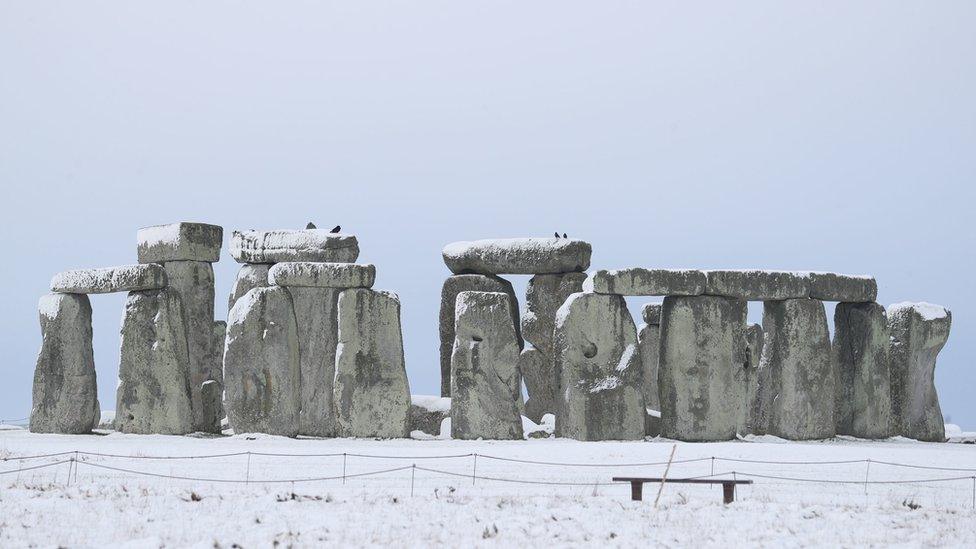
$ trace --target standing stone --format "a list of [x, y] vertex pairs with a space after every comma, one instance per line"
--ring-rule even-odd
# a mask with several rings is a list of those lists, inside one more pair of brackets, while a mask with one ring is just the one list
[[646, 304], [642, 310], [642, 316], [645, 322], [638, 330], [638, 343], [642, 365], [643, 379], [643, 390], [645, 406], [652, 410], [660, 411], [660, 404], [658, 378], [659, 365], [660, 327], [661, 304]]
[[300, 429], [299, 417], [301, 401], [298, 332], [294, 307], [286, 289], [281, 287], [254, 288], [239, 299], [229, 313], [224, 360], [225, 405], [230, 425], [236, 433], [256, 432], [285, 436], [296, 436]]
[[325, 437], [335, 436], [335, 412], [333, 400], [333, 383], [335, 375], [335, 363], [338, 341], [338, 302], [341, 288], [286, 287], [294, 304], [297, 323], [301, 378], [301, 409], [299, 433], [303, 435]]
[[518, 367], [519, 350], [515, 330], [511, 321], [510, 300], [507, 294], [499, 292], [466, 292], [458, 294], [456, 305], [456, 332], [452, 355], [451, 398], [452, 437], [458, 439], [504, 439], [517, 440], [523, 438], [522, 422], [518, 407], [521, 385]]
[[745, 402], [744, 385], [739, 376], [745, 362], [745, 342], [744, 333], [747, 309], [745, 301], [717, 296], [665, 297], [661, 314], [659, 378], [661, 405], [662, 436], [683, 441], [706, 441], [729, 440], [735, 437], [739, 423], [741, 403]]
[[835, 390], [835, 420], [837, 434], [849, 435], [861, 438], [874, 439], [887, 438], [891, 432], [891, 395], [889, 365], [889, 334], [885, 309], [877, 303], [839, 303], [835, 309], [833, 349], [836, 385]]
[[341, 436], [395, 438], [408, 436], [410, 395], [405, 367], [400, 319], [400, 303], [396, 294], [366, 289], [348, 289], [341, 293], [338, 301], [339, 319], [339, 343], [337, 355], [334, 394], [338, 432]]
[[554, 365], [554, 359], [543, 354], [541, 350], [534, 348], [526, 348], [520, 354], [518, 360], [518, 370], [530, 395], [524, 404], [524, 415], [536, 423], [540, 423], [542, 416], [548, 413], [556, 414], [556, 404], [555, 400], [558, 381], [555, 376]]
[[92, 310], [88, 296], [80, 294], [50, 294], [42, 297], [39, 302], [39, 316], [42, 335], [42, 344], [38, 355], [34, 376], [32, 396], [33, 400], [29, 427], [32, 432], [45, 433], [80, 434], [90, 433], [97, 424], [100, 415], [92, 343]]
[[892, 405], [895, 432], [907, 437], [924, 441], [945, 442], [944, 422], [934, 382], [934, 372], [937, 356], [947, 341], [951, 327], [952, 315], [945, 307], [924, 303], [900, 303], [889, 306], [887, 316], [891, 336], [890, 363]]
[[454, 274], [476, 273], [483, 274], [537, 274], [581, 272], [589, 268], [592, 248], [588, 242], [574, 239], [538, 238], [508, 238], [457, 242], [449, 244], [443, 248], [442, 255], [445, 263]]
[[215, 376], [213, 380], [204, 382], [204, 388], [202, 397], [205, 417], [210, 418], [215, 417], [218, 429], [226, 415], [223, 405], [223, 392], [224, 388], [223, 367], [224, 346], [226, 337], [227, 326], [225, 321], [214, 321], [213, 326], [213, 342], [211, 346], [211, 357], [212, 371]]
[[[130, 292], [126, 300], [122, 324], [121, 346], [115, 427], [119, 432], [145, 434], [186, 434], [194, 431], [191, 400], [191, 375], [183, 307], [178, 293], [171, 289]], [[212, 334], [212, 326], [207, 326], [207, 333]]]
[[[509, 295], [511, 302], [512, 319], [517, 333], [519, 335], [518, 299], [510, 282], [492, 275], [466, 274], [450, 276], [446, 279], [442, 287], [439, 318], [441, 384], [441, 396], [450, 396], [450, 387], [451, 357], [453, 350], [455, 331], [455, 307], [457, 295], [463, 291], [501, 292]], [[521, 336], [517, 335], [520, 349], [523, 345]]]
[[166, 270], [170, 288], [180, 296], [183, 308], [189, 353], [191, 398], [193, 414], [193, 430], [211, 433], [220, 433], [220, 425], [209, 420], [205, 420], [205, 416], [213, 416], [212, 411], [205, 411], [202, 392], [203, 382], [220, 379], [214, 368], [213, 357], [213, 333], [215, 289], [214, 271], [211, 263], [200, 261], [169, 261], [162, 264]]
[[746, 329], [745, 335], [746, 341], [746, 364], [743, 370], [743, 375], [742, 379], [745, 385], [743, 406], [739, 429], [739, 434], [763, 434], [762, 419], [763, 415], [760, 396], [762, 382], [759, 376], [759, 370], [764, 342], [764, 334], [760, 324], [751, 324]]
[[239, 298], [255, 288], [271, 286], [268, 279], [271, 265], [267, 264], [243, 264], [239, 270], [229, 297], [228, 304], [228, 311], [231, 309]]
[[526, 290], [526, 312], [521, 321], [522, 337], [549, 358], [553, 355], [553, 334], [556, 312], [569, 296], [582, 291], [582, 286], [587, 277], [586, 273], [566, 273], [564, 274], [547, 274], [535, 275], [529, 279]]
[[759, 374], [764, 383], [761, 388], [762, 408], [767, 412], [765, 433], [791, 440], [825, 439], [835, 436], [834, 403], [835, 383], [829, 336], [823, 302], [810, 299], [788, 299], [764, 302], [763, 329], [765, 336]]
[[646, 414], [641, 385], [642, 375], [636, 328], [622, 296], [589, 293], [572, 294], [559, 309], [556, 316], [554, 347], [555, 369], [559, 385], [557, 397], [556, 435], [579, 440], [638, 440], [644, 436]]

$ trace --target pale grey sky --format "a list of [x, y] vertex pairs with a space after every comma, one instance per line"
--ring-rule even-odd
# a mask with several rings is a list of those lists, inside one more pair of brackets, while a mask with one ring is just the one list
[[[0, 365], [0, 418], [15, 419], [28, 415], [34, 362], [40, 342], [36, 305], [52, 274], [65, 269], [135, 263], [135, 230], [141, 226], [188, 219], [235, 228], [302, 228], [309, 219], [326, 228], [338, 223], [361, 239], [361, 260], [377, 264], [377, 286], [401, 295], [408, 367], [413, 393], [435, 393], [438, 386], [437, 311], [444, 268], [439, 251], [447, 241], [551, 234], [555, 229], [592, 242], [594, 267], [659, 266], [808, 269], [874, 274], [880, 283], [879, 302], [923, 300], [950, 306], [955, 324], [935, 374], [944, 412], [965, 427], [976, 428], [976, 372], [973, 205], [976, 191], [976, 2], [665, 3], [653, 2], [166, 2], [0, 2], [0, 240], [3, 244], [0, 331], [6, 359]], [[114, 409], [122, 295], [93, 297], [96, 360], [102, 409]], [[237, 266], [226, 252], [217, 266], [219, 318]]]

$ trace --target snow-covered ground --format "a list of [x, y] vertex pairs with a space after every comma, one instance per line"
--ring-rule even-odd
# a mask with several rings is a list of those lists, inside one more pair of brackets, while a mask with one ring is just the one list
[[[296, 440], [260, 435], [205, 438], [108, 434], [84, 436], [41, 435], [19, 430], [1, 430], [0, 445], [0, 547], [123, 545], [135, 547], [317, 545], [326, 544], [415, 546], [532, 545], [789, 546], [935, 545], [976, 547], [974, 496], [976, 488], [976, 448], [967, 444], [929, 444], [897, 439], [880, 443], [840, 439], [823, 442], [788, 443], [770, 439], [707, 444], [677, 443], [669, 477], [677, 478], [736, 472], [736, 478], [752, 478], [756, 483], [738, 490], [736, 504], [722, 505], [720, 487], [666, 484], [657, 509], [653, 503], [659, 485], [646, 485], [643, 502], [630, 502], [630, 486], [611, 483], [614, 475], [661, 476], [674, 444], [669, 441], [584, 443], [560, 439], [516, 441], [392, 440]], [[785, 479], [852, 481], [851, 485]], [[180, 456], [211, 456], [192, 459], [154, 459]], [[25, 460], [25, 456], [68, 453]], [[914, 482], [894, 484], [869, 484], [883, 481]]]

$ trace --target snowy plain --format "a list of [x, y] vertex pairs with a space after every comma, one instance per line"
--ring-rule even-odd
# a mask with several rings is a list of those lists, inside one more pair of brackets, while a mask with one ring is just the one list
[[[874, 442], [839, 438], [814, 442], [785, 442], [769, 438], [719, 443], [677, 443], [659, 439], [635, 442], [580, 442], [556, 438], [510, 441], [295, 439], [249, 434], [211, 438], [130, 435], [108, 432], [85, 436], [33, 434], [19, 428], [0, 431], [0, 546], [258, 547], [319, 545], [424, 547], [429, 546], [664, 546], [976, 546], [976, 449], [973, 445], [920, 443], [903, 439]], [[657, 508], [653, 507], [658, 485], [646, 485], [642, 502], [630, 501], [630, 485], [611, 483], [612, 476], [660, 476], [674, 447], [671, 479], [727, 473], [756, 482], [738, 490], [735, 504], [723, 505], [720, 487], [667, 484]]]

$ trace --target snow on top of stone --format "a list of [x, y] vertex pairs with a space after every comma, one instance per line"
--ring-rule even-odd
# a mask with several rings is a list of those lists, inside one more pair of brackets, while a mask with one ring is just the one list
[[908, 309], [913, 309], [925, 320], [936, 320], [948, 317], [949, 309], [943, 306], [924, 302], [901, 302], [889, 305], [888, 310], [889, 314], [899, 312]]
[[178, 240], [180, 232], [180, 226], [177, 222], [176, 224], [171, 224], [152, 226], [139, 229], [137, 233], [137, 237], [140, 244], [151, 246], [156, 244], [169, 243]]
[[411, 395], [411, 403], [416, 406], [423, 408], [430, 412], [449, 412], [451, 408], [451, 398], [431, 395]]
[[38, 306], [39, 314], [49, 318], [54, 318], [57, 316], [60, 309], [60, 302], [64, 294], [46, 294], [40, 299]]
[[550, 237], [520, 237], [514, 238], [481, 239], [470, 241], [459, 241], [447, 244], [443, 249], [443, 253], [451, 255], [462, 254], [473, 248], [478, 248], [483, 250], [492, 249], [506, 250], [521, 249], [550, 249], [564, 247], [581, 240], [570, 238], [565, 239]]
[[875, 277], [871, 275], [863, 274], [845, 274], [837, 273], [826, 271], [806, 271], [798, 274], [809, 275], [828, 275], [851, 279], [854, 279], [866, 281], [871, 281], [875, 279]]

